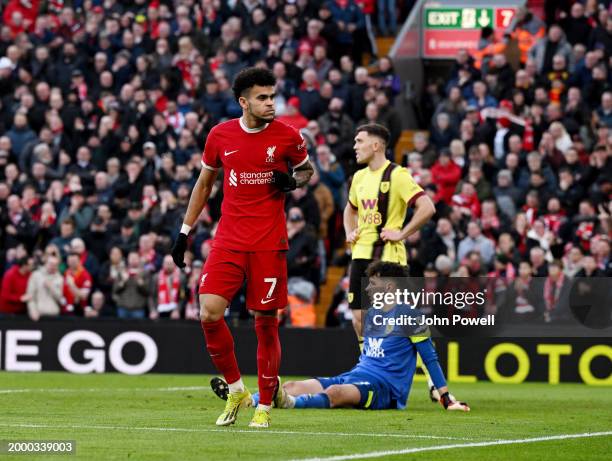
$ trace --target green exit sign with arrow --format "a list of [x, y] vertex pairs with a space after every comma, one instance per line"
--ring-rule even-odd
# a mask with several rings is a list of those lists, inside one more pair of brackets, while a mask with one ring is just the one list
[[477, 8], [466, 7], [462, 8], [425, 8], [425, 27], [431, 29], [478, 29], [489, 26], [494, 28], [494, 12], [492, 8]]

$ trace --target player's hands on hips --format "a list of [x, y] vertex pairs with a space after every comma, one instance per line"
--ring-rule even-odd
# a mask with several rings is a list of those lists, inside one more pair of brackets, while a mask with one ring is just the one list
[[347, 235], [346, 239], [347, 243], [351, 244], [355, 244], [359, 237], [360, 230], [358, 229], [360, 228], [356, 228]]
[[400, 230], [384, 229], [381, 232], [380, 236], [383, 241], [388, 242], [396, 242], [403, 241], [404, 239], [402, 232]]
[[179, 234], [173, 245], [171, 252], [172, 257], [176, 266], [182, 269], [186, 266], [184, 262], [184, 254], [186, 250], [187, 246], [187, 235], [183, 233], [179, 233]]
[[277, 188], [283, 192], [289, 192], [297, 188], [297, 184], [295, 178], [289, 174], [276, 170], [272, 170], [273, 179], [273, 183]]

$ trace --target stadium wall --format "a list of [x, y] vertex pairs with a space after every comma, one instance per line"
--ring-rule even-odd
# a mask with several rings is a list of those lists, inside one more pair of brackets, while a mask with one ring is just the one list
[[[118, 372], [129, 374], [153, 373], [216, 373], [206, 351], [199, 324], [191, 322], [131, 322], [70, 320], [46, 320], [35, 323], [24, 320], [3, 320], [0, 324], [0, 370], [13, 371], [66, 371], [75, 373]], [[501, 383], [519, 383], [525, 381], [537, 381], [555, 384], [561, 382], [578, 382], [593, 385], [612, 385], [612, 340], [605, 337], [583, 337], [545, 338], [524, 337], [520, 338], [435, 338], [436, 345], [444, 371], [451, 382], [473, 382], [485, 380]], [[287, 375], [329, 376], [351, 369], [357, 359], [357, 346], [352, 329], [281, 329], [281, 340], [283, 345], [282, 374]], [[237, 356], [242, 372], [248, 374], [256, 374], [256, 338], [252, 328], [238, 327], [233, 329]], [[425, 379], [419, 372], [417, 380]]]

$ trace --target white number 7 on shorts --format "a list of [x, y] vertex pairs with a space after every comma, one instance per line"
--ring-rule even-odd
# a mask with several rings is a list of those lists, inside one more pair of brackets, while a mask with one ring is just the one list
[[271, 283], [271, 286], [266, 296], [266, 298], [270, 298], [271, 297], [277, 283], [277, 278], [264, 278], [264, 282], [269, 283]]

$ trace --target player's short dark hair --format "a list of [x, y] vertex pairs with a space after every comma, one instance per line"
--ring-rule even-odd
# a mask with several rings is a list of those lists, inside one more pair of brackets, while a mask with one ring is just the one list
[[276, 80], [272, 72], [268, 69], [256, 67], [250, 67], [239, 72], [235, 78], [232, 89], [236, 100], [243, 96], [244, 92], [255, 86], [275, 86]]
[[356, 133], [363, 132], [361, 131], [368, 133], [369, 135], [378, 137], [383, 140], [386, 147], [389, 143], [390, 139], [390, 133], [388, 129], [384, 126], [380, 124], [374, 123], [365, 124], [360, 126], [356, 129]]
[[377, 276], [383, 278], [397, 278], [399, 279], [408, 277], [409, 273], [407, 267], [399, 264], [385, 261], [375, 261], [368, 265], [366, 271], [366, 275], [369, 277]]

